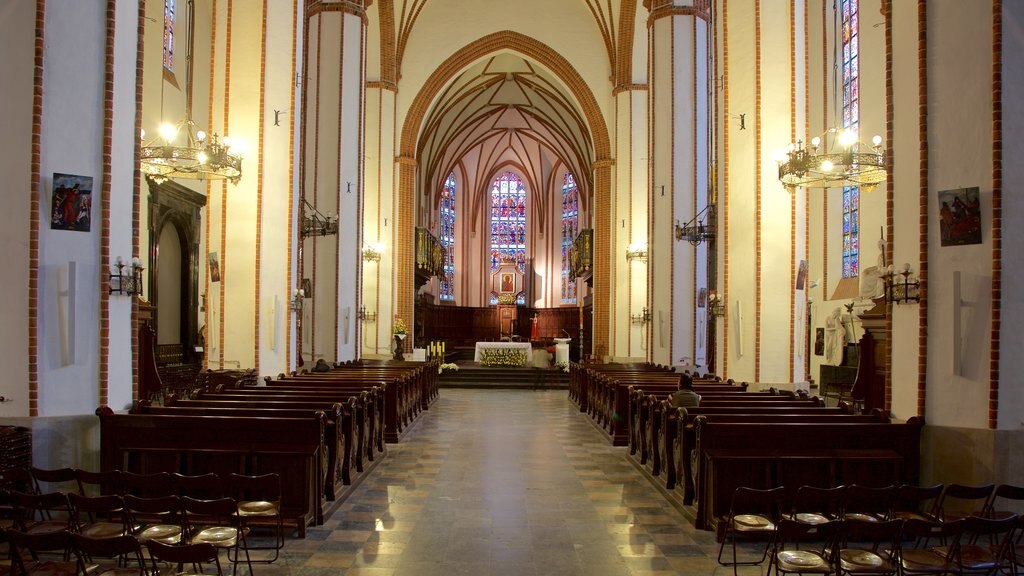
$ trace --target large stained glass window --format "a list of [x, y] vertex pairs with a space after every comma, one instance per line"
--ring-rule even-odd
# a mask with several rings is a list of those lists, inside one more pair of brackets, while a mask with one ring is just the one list
[[175, 0], [164, 0], [164, 7], [163, 48], [163, 67], [169, 71], [173, 71], [174, 37], [175, 11]]
[[454, 282], [455, 214], [456, 182], [453, 172], [445, 181], [440, 200], [440, 241], [445, 250], [444, 259], [444, 274], [440, 281], [440, 289], [439, 300], [444, 301], [454, 302]]
[[[523, 181], [513, 172], [505, 172], [496, 177], [492, 185], [491, 198], [491, 270], [496, 270], [503, 260], [513, 260], [520, 272], [526, 274], [526, 191]], [[516, 301], [521, 304], [525, 304], [525, 297], [521, 294]], [[497, 303], [497, 295], [492, 292], [491, 303]]]
[[[841, 0], [842, 28], [842, 49], [843, 112], [842, 128], [857, 133], [859, 126], [859, 20], [858, 0]], [[859, 186], [843, 186], [843, 263], [842, 274], [843, 278], [850, 278], [859, 276]]]
[[572, 173], [566, 173], [563, 181], [562, 190], [561, 224], [562, 228], [561, 243], [561, 296], [560, 300], [562, 304], [573, 304], [577, 303], [576, 290], [576, 278], [572, 275], [569, 252], [578, 230], [578, 196], [577, 187]]

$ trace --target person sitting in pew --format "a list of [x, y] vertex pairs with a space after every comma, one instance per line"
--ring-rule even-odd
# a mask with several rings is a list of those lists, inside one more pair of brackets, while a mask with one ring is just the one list
[[671, 402], [674, 407], [692, 407], [699, 406], [701, 398], [693, 389], [693, 380], [690, 374], [685, 373], [680, 376], [679, 390], [670, 395]]
[[329, 364], [322, 358], [317, 360], [316, 364], [312, 370], [314, 372], [330, 372], [331, 368]]

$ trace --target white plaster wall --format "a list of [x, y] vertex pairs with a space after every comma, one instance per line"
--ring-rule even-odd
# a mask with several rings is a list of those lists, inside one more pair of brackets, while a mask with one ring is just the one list
[[[631, 241], [633, 222], [631, 195], [634, 191], [632, 171], [639, 170], [646, 177], [646, 161], [636, 166], [631, 151], [638, 146], [646, 152], [645, 141], [635, 142], [632, 126], [634, 108], [638, 105], [634, 92], [622, 92], [616, 99], [615, 134], [616, 156], [624, 160], [614, 170], [615, 178], [610, 205], [612, 226], [612, 257], [610, 263], [609, 295], [611, 311], [609, 322], [611, 334], [609, 355], [614, 356], [629, 356], [629, 342], [635, 331], [638, 340], [645, 331], [643, 326], [634, 327], [629, 318], [632, 305], [632, 280], [634, 276], [641, 280], [646, 280], [646, 270], [639, 267], [634, 271], [634, 264], [625, 260], [625, 251]], [[641, 193], [646, 186], [646, 178], [642, 187], [635, 190], [646, 201], [646, 195]], [[639, 290], [646, 301], [646, 281], [643, 290]], [[640, 92], [646, 101], [647, 91]]]
[[[728, 346], [722, 357], [723, 377], [749, 381], [754, 380], [754, 367], [755, 289], [757, 280], [755, 255], [756, 243], [756, 204], [753, 162], [755, 157], [755, 123], [757, 111], [755, 107], [755, 87], [754, 4], [752, 0], [729, 4], [728, 38], [729, 62], [728, 68], [718, 73], [728, 75], [730, 117], [724, 120], [723, 131], [729, 131], [729, 171], [725, 174], [723, 165], [722, 178], [728, 178], [728, 216], [723, 212], [719, 222], [725, 221], [727, 228], [723, 233], [729, 234], [728, 275], [723, 286], [726, 315], [721, 326], [729, 331]], [[745, 130], [740, 127], [740, 115], [745, 115]]]
[[[991, 281], [991, 194], [992, 156], [991, 90], [991, 11], [989, 2], [964, 3], [946, 0], [928, 3], [929, 161], [929, 226], [928, 341], [928, 388], [926, 412], [929, 422], [933, 425], [982, 428], [988, 426], [990, 307]], [[982, 245], [940, 247], [937, 191], [970, 186], [981, 187]], [[963, 305], [961, 309], [963, 330], [959, 344], [953, 337], [953, 279], [955, 271], [961, 274]], [[960, 353], [963, 363], [961, 373], [953, 373], [953, 356]]]
[[664, 268], [655, 269], [654, 284], [670, 288], [671, 316], [671, 344], [665, 364], [692, 364], [694, 355], [696, 286], [696, 252], [688, 242], [675, 240], [674, 227], [676, 221], [683, 223], [691, 221], [697, 212], [698, 191], [695, 185], [698, 181], [697, 149], [705, 141], [696, 128], [698, 112], [695, 94], [700, 56], [693, 52], [698, 42], [697, 28], [704, 29], [704, 23], [694, 17], [678, 17], [665, 18], [672, 41], [672, 48], [677, 56], [668, 59], [666, 74], [654, 74], [655, 82], [671, 81], [671, 100], [665, 103], [660, 97], [657, 104], [669, 106], [668, 111], [661, 107], [658, 112], [669, 112], [671, 116], [655, 116], [654, 123], [664, 123], [670, 132], [672, 157], [666, 161], [671, 168], [667, 189], [671, 199], [664, 210], [660, 210], [653, 216], [655, 245], [670, 250], [672, 261], [672, 276], [668, 287], [664, 284]]
[[[294, 21], [297, 17], [295, 6], [282, 3], [268, 3], [264, 76], [264, 105], [261, 112], [265, 120], [263, 136], [261, 243], [259, 256], [260, 308], [260, 330], [258, 336], [260, 351], [260, 375], [274, 375], [292, 370], [286, 363], [288, 347], [291, 341], [289, 327], [293, 327], [289, 302], [295, 282], [289, 285], [287, 272], [291, 263], [289, 239], [294, 247], [298, 237], [288, 217], [290, 209], [296, 211], [298, 199], [289, 177], [293, 159], [289, 154], [292, 130], [297, 134], [299, 115], [291, 94], [296, 71], [293, 67], [293, 48], [296, 42]], [[280, 126], [274, 126], [275, 111], [279, 111]], [[252, 145], [250, 155], [255, 156], [258, 150]], [[297, 179], [298, 167], [296, 162], [293, 177]]]
[[[39, 415], [53, 416], [79, 413], [98, 401], [99, 317], [99, 276], [102, 264], [98, 256], [102, 219], [100, 212], [102, 180], [101, 150], [102, 142], [105, 17], [105, 5], [97, 1], [77, 3], [46, 12], [46, 44], [42, 130], [40, 238], [39, 285]], [[88, 233], [49, 229], [54, 172], [92, 177], [92, 226]], [[74, 290], [68, 291], [70, 263], [75, 267]]]
[[[889, 240], [893, 250], [893, 260], [897, 263], [910, 262], [915, 270], [920, 270], [920, 159], [918, 58], [917, 9], [916, 4], [895, 2], [893, 6], [893, 71], [892, 75], [894, 120], [893, 143], [894, 234]], [[918, 414], [919, 305], [892, 306], [891, 365], [892, 397], [892, 412], [897, 418], [905, 419]]]
[[[793, 338], [792, 314], [794, 283], [794, 270], [792, 262], [792, 195], [779, 183], [776, 160], [777, 151], [792, 141], [792, 113], [790, 19], [789, 10], [762, 9], [760, 26], [761, 78], [760, 108], [748, 120], [748, 128], [756, 130], [758, 113], [760, 117], [760, 153], [752, 157], [754, 162], [760, 162], [761, 211], [760, 218], [760, 268], [757, 272], [760, 284], [760, 332], [754, 353], [759, 355], [759, 371], [755, 377], [759, 383], [776, 384], [790, 382], [790, 355]], [[753, 316], [757, 314], [755, 299], [749, 312]]]
[[[0, 313], [5, 325], [0, 346], [0, 367], [7, 376], [0, 381], [0, 395], [11, 400], [0, 404], [0, 416], [27, 416], [29, 412], [28, 371], [28, 288], [30, 224], [32, 119], [35, 21], [35, 4], [28, 2], [0, 2], [0, 31], [5, 57], [0, 59], [0, 76], [5, 80], [0, 85], [0, 100], [8, 112], [5, 122], [3, 152], [0, 156], [0, 170], [5, 175], [0, 190], [7, 206], [0, 214], [0, 240], [5, 248], [0, 251], [0, 266], [8, 272], [0, 282]], [[49, 188], [40, 189], [40, 200], [49, 199]], [[45, 214], [49, 210], [41, 204], [41, 211]]]
[[[136, 122], [138, 35], [139, 5], [133, 0], [120, 0], [116, 5], [114, 41], [114, 92], [113, 97], [114, 115], [112, 127], [110, 249], [111, 254], [131, 255], [134, 234], [132, 213], [136, 181], [135, 144], [138, 137]], [[110, 353], [108, 360], [108, 405], [114, 408], [126, 408], [132, 400], [133, 368], [131, 355], [124, 352], [132, 347], [131, 300], [126, 298], [111, 298], [109, 307]], [[142, 243], [140, 237], [139, 254], [141, 260], [146, 261], [147, 245]], [[84, 413], [91, 413], [97, 406], [84, 406]], [[145, 213], [143, 196], [140, 212]], [[102, 261], [99, 270], [105, 272]]]
[[[381, 296], [390, 294], [392, 283], [388, 262], [393, 260], [394, 246], [391, 242], [390, 226], [384, 224], [394, 222], [393, 194], [395, 167], [394, 160], [394, 113], [395, 95], [393, 91], [370, 87], [366, 92], [366, 119], [365, 172], [363, 234], [365, 242], [385, 245], [381, 260], [377, 262], [365, 262], [363, 266], [362, 301], [368, 312], [377, 314], [376, 320], [362, 323], [361, 347], [365, 355], [386, 353], [389, 340], [390, 323], [383, 320], [390, 318], [392, 307], [391, 300]], [[468, 208], [466, 201], [467, 192], [464, 187], [465, 180], [460, 171], [456, 171], [457, 187], [456, 198], [458, 213]], [[464, 266], [465, 239], [468, 234], [460, 228], [457, 232], [455, 262], [457, 271]], [[457, 282], [455, 290], [456, 303], [462, 302], [466, 295], [461, 282]]]
[[338, 183], [339, 226], [337, 260], [338, 273], [336, 303], [338, 311], [335, 358], [339, 361], [356, 359], [356, 314], [357, 302], [356, 293], [361, 262], [361, 235], [359, 202], [362, 188], [362, 170], [364, 144], [362, 119], [364, 108], [362, 101], [365, 83], [363, 59], [365, 37], [363, 20], [357, 16], [345, 13], [343, 21], [343, 46], [341, 70], [342, 80], [341, 93], [339, 169]]
[[999, 429], [1018, 430], [1024, 426], [1021, 409], [1024, 404], [1024, 390], [1019, 384], [1019, 375], [1024, 373], [1024, 356], [1018, 353], [1016, 336], [1024, 331], [1024, 256], [1024, 252], [1018, 248], [1024, 245], [1024, 206], [1019, 191], [1024, 189], [1024, 167], [1019, 158], [1024, 147], [1024, 75], [1020, 74], [1024, 52], [1024, 35], [1020, 32], [1024, 20], [1024, 4], [1017, 2], [1003, 2], [1002, 56], [1003, 174], [1002, 300], [1001, 321]]

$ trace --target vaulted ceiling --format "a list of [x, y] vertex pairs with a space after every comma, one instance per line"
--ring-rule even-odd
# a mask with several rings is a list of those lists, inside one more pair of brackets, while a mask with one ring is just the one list
[[462, 189], [471, 195], [472, 222], [477, 223], [483, 194], [487, 193], [494, 176], [504, 168], [515, 168], [524, 178], [542, 224], [549, 217], [546, 204], [538, 194], [550, 186], [563, 167], [575, 175], [584, 201], [589, 197], [591, 186], [590, 177], [593, 149], [585, 122], [574, 101], [559, 81], [543, 69], [515, 54], [501, 53], [477, 62], [462, 73], [440, 94], [436, 104], [426, 120], [417, 155], [425, 191], [429, 197], [430, 206], [435, 206], [444, 180], [452, 170], [458, 169], [463, 177]]

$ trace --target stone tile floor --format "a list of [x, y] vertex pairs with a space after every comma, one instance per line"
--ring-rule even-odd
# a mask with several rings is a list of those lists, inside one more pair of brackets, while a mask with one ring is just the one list
[[[565, 391], [445, 389], [398, 445], [388, 445], [388, 455], [323, 525], [309, 528], [305, 539], [289, 538], [277, 563], [255, 565], [254, 572], [269, 575], [422, 576], [446, 575], [515, 576], [551, 575], [628, 576], [731, 574], [733, 570], [716, 565], [718, 546], [712, 533], [697, 530], [626, 460], [626, 448], [612, 447], [568, 399]], [[763, 574], [764, 567], [740, 567], [740, 575]]]

